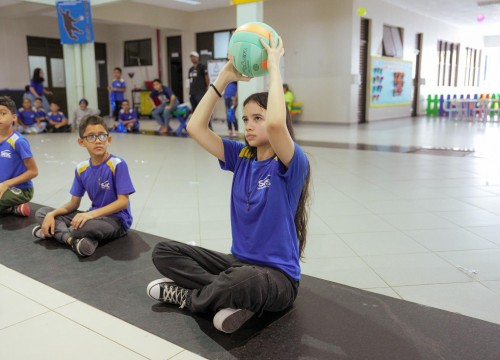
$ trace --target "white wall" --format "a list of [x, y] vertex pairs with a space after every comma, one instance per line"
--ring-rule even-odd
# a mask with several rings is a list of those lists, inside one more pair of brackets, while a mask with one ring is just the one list
[[[264, 21], [274, 27], [283, 38], [285, 46], [285, 80], [294, 92], [297, 100], [304, 104], [301, 120], [305, 122], [344, 123], [356, 123], [358, 92], [357, 78], [358, 73], [360, 17], [355, 13], [358, 6], [365, 6], [371, 23], [370, 55], [377, 55], [382, 38], [383, 24], [404, 27], [404, 59], [414, 61], [414, 34], [423, 32], [422, 74], [425, 84], [420, 87], [422, 100], [429, 94], [478, 90], [472, 89], [436, 87], [437, 68], [436, 49], [438, 40], [461, 43], [463, 58], [465, 47], [482, 48], [482, 38], [469, 29], [461, 29], [427, 17], [409, 12], [378, 0], [363, 1], [359, 0], [273, 0], [264, 3]], [[189, 52], [195, 49], [196, 32], [223, 30], [236, 27], [236, 6], [192, 13], [165, 10], [126, 2], [117, 7], [110, 5], [97, 7], [92, 13], [97, 21], [119, 21], [119, 25], [94, 23], [96, 41], [107, 43], [109, 78], [115, 65], [123, 68], [123, 76], [132, 89], [132, 83], [126, 73], [135, 71], [133, 83], [141, 87], [145, 79], [156, 78], [161, 65], [163, 82], [168, 79], [166, 48], [166, 36], [182, 35], [183, 75], [185, 79], [190, 65]], [[26, 35], [58, 38], [58, 31], [55, 17], [32, 16], [27, 18], [6, 19], [2, 18], [0, 22], [0, 45], [4, 50], [0, 56], [0, 87], [21, 88], [29, 81]], [[123, 67], [123, 41], [152, 38], [153, 65], [144, 68], [132, 67]], [[409, 107], [387, 109], [369, 109], [368, 116], [371, 121], [409, 115]], [[156, 43], [156, 28], [162, 29], [160, 33], [161, 64], [157, 64]], [[419, 113], [425, 112], [425, 102], [420, 101]], [[188, 99], [188, 90], [184, 87], [184, 99]]]
[[[416, 58], [414, 50], [415, 39], [416, 33], [423, 33], [423, 48], [421, 54], [421, 78], [425, 80], [425, 85], [420, 85], [420, 99], [418, 109], [419, 114], [425, 114], [425, 100], [428, 94], [447, 94], [464, 93], [472, 91], [477, 92], [477, 88], [437, 87], [437, 71], [438, 67], [437, 56], [437, 46], [438, 40], [456, 43], [460, 43], [461, 49], [459, 61], [461, 69], [465, 63], [465, 47], [467, 46], [479, 49], [483, 47], [483, 37], [473, 30], [453, 26], [435, 19], [418, 14], [409, 12], [405, 9], [388, 4], [381, 0], [372, 0], [368, 1], [354, 0], [353, 5], [353, 16], [352, 41], [353, 47], [352, 72], [358, 75], [358, 59], [360, 19], [356, 11], [360, 6], [364, 6], [367, 10], [366, 18], [371, 18], [369, 55], [380, 55], [382, 38], [383, 25], [402, 27], [404, 31], [403, 39], [404, 53], [403, 59], [414, 62]], [[411, 107], [403, 106], [404, 107], [368, 108], [368, 119], [372, 121], [391, 118], [403, 117], [411, 115]], [[351, 100], [357, 99], [358, 93], [357, 86], [353, 85], [351, 89]], [[459, 71], [459, 85], [463, 78], [463, 74]], [[354, 114], [354, 106], [351, 102], [351, 113]]]

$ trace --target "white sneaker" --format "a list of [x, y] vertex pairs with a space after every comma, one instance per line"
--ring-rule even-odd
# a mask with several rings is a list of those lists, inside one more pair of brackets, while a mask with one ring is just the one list
[[236, 331], [247, 321], [255, 314], [251, 310], [226, 308], [218, 311], [213, 319], [213, 323], [215, 328], [225, 333], [232, 333]]

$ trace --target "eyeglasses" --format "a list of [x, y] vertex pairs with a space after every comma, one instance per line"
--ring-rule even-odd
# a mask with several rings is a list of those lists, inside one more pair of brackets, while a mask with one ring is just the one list
[[109, 134], [105, 133], [100, 133], [102, 134], [94, 135], [89, 135], [80, 137], [83, 139], [86, 139], [89, 143], [93, 143], [98, 139], [102, 142], [103, 142], [108, 138]]

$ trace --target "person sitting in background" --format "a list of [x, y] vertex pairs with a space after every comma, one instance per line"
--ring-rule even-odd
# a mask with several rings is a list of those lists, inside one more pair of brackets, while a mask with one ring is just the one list
[[31, 86], [27, 85], [25, 87], [25, 92], [23, 94], [23, 101], [25, 98], [29, 98], [31, 101], [31, 96], [30, 87]]
[[74, 111], [74, 115], [72, 124], [73, 130], [77, 131], [79, 127], [80, 122], [83, 117], [89, 115], [100, 115], [100, 110], [93, 109], [88, 107], [88, 101], [85, 99], [81, 99], [79, 102], [79, 108]]
[[289, 113], [292, 109], [292, 104], [294, 100], [294, 95], [290, 89], [289, 88], [288, 84], [284, 83], [286, 84], [283, 84], [283, 88], [285, 99], [285, 100]]
[[18, 131], [23, 134], [36, 134], [40, 133], [44, 131], [47, 124], [42, 122], [37, 118], [37, 113], [36, 109], [32, 105], [31, 101], [28, 97], [23, 100], [23, 107], [18, 109]]
[[122, 108], [120, 111], [118, 119], [115, 123], [116, 128], [122, 126], [129, 132], [139, 132], [139, 119], [137, 114], [135, 110], [130, 108], [130, 104], [128, 100], [124, 99], [122, 102]]
[[45, 109], [43, 107], [43, 103], [41, 98], [36, 98], [34, 102], [34, 107], [36, 112], [35, 117], [38, 123], [42, 124], [42, 125], [45, 129], [47, 125], [47, 121]]
[[48, 120], [47, 129], [48, 132], [71, 132], [71, 127], [68, 123], [66, 116], [58, 110], [60, 109], [59, 104], [53, 101], [50, 105], [50, 111], [47, 115], [47, 122]]
[[[176, 110], [179, 104], [179, 100], [168, 86], [163, 85], [160, 79], [154, 79], [153, 82], [154, 91], [151, 92], [150, 96], [150, 100], [153, 105], [152, 116], [157, 122], [160, 126], [158, 132], [161, 134], [166, 134], [170, 131], [173, 131], [169, 124], [172, 112]], [[156, 106], [155, 100], [161, 104]]]

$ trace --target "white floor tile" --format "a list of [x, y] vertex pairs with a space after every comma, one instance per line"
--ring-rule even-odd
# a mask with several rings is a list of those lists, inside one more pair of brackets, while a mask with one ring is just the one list
[[473, 270], [478, 273], [473, 276], [480, 280], [500, 280], [500, 249], [488, 250], [472, 250], [468, 251], [446, 252], [439, 253], [439, 255], [455, 266], [459, 267], [462, 269], [466, 269], [465, 271], [469, 272]]
[[181, 352], [182, 348], [163, 339], [151, 334], [115, 317], [114, 317], [79, 301], [59, 308], [56, 312], [73, 321], [103, 336], [108, 339], [121, 345], [149, 359], [156, 359], [160, 360], [174, 356]]
[[171, 358], [168, 359], [170, 360], [204, 360], [205, 358], [201, 356], [186, 350], [183, 351], [177, 355]]
[[355, 251], [358, 256], [373, 255], [395, 254], [428, 252], [428, 250], [401, 232], [373, 232], [370, 233], [340, 234], [339, 236], [345, 241], [347, 245]]
[[425, 305], [449, 311], [500, 324], [500, 308], [498, 305], [500, 302], [500, 295], [488, 289], [484, 286], [476, 282], [464, 283], [440, 284], [413, 286], [395, 287], [394, 289], [403, 299]]
[[352, 257], [356, 255], [352, 250], [338, 235], [332, 234], [321, 235], [313, 234], [308, 236], [305, 251], [305, 257], [308, 259], [328, 258], [341, 257]]
[[396, 228], [401, 230], [422, 229], [452, 228], [457, 226], [454, 223], [436, 215], [428, 213], [416, 213], [412, 214], [384, 214], [379, 216]]
[[482, 226], [480, 227], [468, 227], [466, 228], [467, 230], [480, 236], [485, 239], [497, 244], [500, 245], [500, 226]]
[[379, 288], [363, 289], [367, 291], [376, 293], [399, 299], [401, 299], [401, 296], [395, 292], [392, 288], [388, 287], [384, 287], [386, 288]]
[[376, 256], [369, 256], [363, 257], [364, 261], [390, 286], [416, 285], [441, 283], [464, 282], [474, 281], [473, 279], [465, 274], [434, 254], [420, 253], [422, 254], [404, 254]]
[[331, 230], [338, 234], [347, 233], [371, 232], [382, 231], [393, 231], [394, 227], [376, 215], [338, 215], [322, 214], [321, 217]]
[[485, 239], [471, 232], [461, 228], [452, 228], [450, 229], [439, 229], [417, 230], [406, 230], [405, 233], [431, 251], [445, 251], [462, 250], [485, 249], [493, 249], [498, 248], [499, 245]]
[[[50, 309], [54, 309], [59, 307], [77, 301], [74, 298], [41, 283], [16, 271], [10, 269], [0, 264], [0, 284]], [[4, 303], [1, 300], [0, 304]]]
[[50, 311], [49, 309], [30, 299], [0, 284], [0, 331], [0, 337], [4, 329], [15, 324], [22, 322]]
[[387, 283], [382, 280], [377, 274], [360, 259], [356, 257], [349, 258], [312, 259], [307, 259], [302, 265], [302, 272], [307, 275], [314, 276], [323, 279], [359, 288], [374, 288], [387, 287]]
[[500, 215], [496, 215], [484, 210], [477, 210], [475, 211], [453, 212], [442, 212], [436, 213], [440, 216], [456, 224], [464, 227], [471, 226], [496, 226], [500, 225]]
[[[74, 360], [106, 360], [110, 359], [133, 360], [142, 360], [146, 358], [60, 315], [53, 312], [49, 312], [0, 331], [0, 344], [2, 344], [2, 357], [6, 359], [40, 359], [63, 360], [70, 358]], [[22, 343], [26, 346], [19, 346], [22, 338]]]

